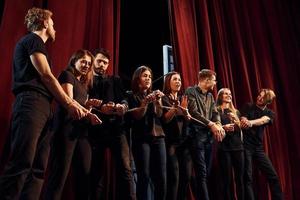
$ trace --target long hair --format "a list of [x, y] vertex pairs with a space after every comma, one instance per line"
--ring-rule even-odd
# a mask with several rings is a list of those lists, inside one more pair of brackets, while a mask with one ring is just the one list
[[[151, 69], [147, 66], [143, 65], [143, 66], [138, 67], [134, 72], [132, 77], [131, 86], [133, 94], [136, 94], [140, 92], [140, 87], [139, 89], [140, 82], [140, 78], [143, 72], [148, 71], [150, 72], [152, 77], [153, 77], [153, 74]], [[152, 83], [150, 87], [147, 91], [147, 93], [150, 93], [152, 89]]]
[[179, 76], [181, 75], [177, 72], [173, 71], [174, 72], [170, 72], [165, 76], [163, 88], [163, 92], [165, 95], [169, 95], [172, 91], [171, 92], [171, 88], [170, 84], [172, 76], [178, 74]]
[[[87, 51], [89, 50], [80, 49], [73, 53], [68, 63], [68, 65], [67, 69], [72, 73], [73, 73], [75, 76], [77, 72], [78, 73], [76, 69], [75, 68], [75, 63], [80, 59], [85, 56], [89, 56], [91, 58], [91, 62], [93, 65], [94, 57], [91, 52]], [[93, 78], [92, 67], [94, 66], [90, 66], [89, 69], [88, 73], [86, 75], [82, 75], [80, 79], [80, 82], [84, 85], [86, 89], [90, 89], [92, 87], [93, 83]]]
[[[229, 90], [230, 92], [230, 89], [228, 88], [222, 88], [218, 91], [217, 98], [217, 108], [220, 109], [221, 109], [221, 106], [223, 102], [223, 95], [225, 90]], [[233, 114], [237, 115], [237, 109], [235, 109], [235, 108], [232, 101], [229, 104], [229, 109], [232, 113], [233, 111]]]
[[34, 8], [29, 9], [25, 17], [25, 19], [24, 23], [29, 31], [38, 31], [43, 29], [44, 27], [44, 21], [48, 19], [52, 16], [52, 12], [49, 10], [33, 7]]

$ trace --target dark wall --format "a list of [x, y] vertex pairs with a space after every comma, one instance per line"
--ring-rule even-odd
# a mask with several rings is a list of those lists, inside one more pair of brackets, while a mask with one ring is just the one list
[[[119, 75], [123, 78], [126, 89], [130, 89], [130, 81], [133, 73], [136, 68], [142, 65], [148, 65], [153, 71], [154, 75], [153, 79], [155, 79], [162, 75], [163, 71], [163, 63], [162, 46], [165, 44], [170, 44], [170, 37], [167, 2], [166, 0], [162, 1], [153, 1], [149, 0], [143, 1], [124, 0], [121, 5], [121, 20], [120, 43], [120, 48]], [[154, 86], [154, 89], [161, 89], [161, 82], [157, 82]]]

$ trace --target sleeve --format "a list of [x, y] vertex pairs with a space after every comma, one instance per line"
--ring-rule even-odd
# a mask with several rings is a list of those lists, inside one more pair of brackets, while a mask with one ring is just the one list
[[33, 37], [32, 39], [27, 40], [27, 42], [25, 44], [25, 48], [27, 49], [28, 55], [31, 55], [37, 52], [44, 54], [46, 57], [47, 55], [47, 53], [45, 45], [41, 39]]
[[[162, 99], [162, 104], [163, 106], [167, 106], [170, 107], [171, 106], [167, 96], [163, 96]], [[163, 109], [163, 113], [169, 112], [168, 111], [168, 109], [164, 108]]]
[[73, 85], [75, 85], [75, 79], [74, 75], [67, 71], [64, 71], [59, 75], [58, 80], [60, 83], [61, 84], [69, 83]]
[[188, 97], [188, 109], [191, 116], [199, 120], [205, 124], [206, 126], [208, 125], [210, 121], [203, 116], [198, 110], [197, 102], [196, 98], [197, 98], [193, 91], [193, 88], [188, 88], [185, 93]]
[[212, 108], [212, 117], [211, 121], [215, 122], [216, 123], [221, 124], [220, 114], [219, 113], [217, 109], [217, 107], [212, 95], [211, 94]]
[[273, 124], [273, 122], [275, 118], [275, 114], [272, 110], [268, 109], [267, 109], [265, 114], [264, 115], [269, 117], [270, 119], [269, 123], [267, 124]]

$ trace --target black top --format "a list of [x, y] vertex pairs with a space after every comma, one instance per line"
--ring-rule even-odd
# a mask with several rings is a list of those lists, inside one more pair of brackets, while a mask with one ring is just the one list
[[[226, 132], [226, 136], [225, 137], [222, 141], [219, 146], [220, 149], [226, 151], [243, 150], [243, 146], [241, 129], [236, 124], [233, 132]], [[218, 109], [219, 113], [220, 113], [221, 121], [222, 125], [233, 123], [230, 118], [228, 114], [232, 112], [230, 109], [224, 109], [223, 111], [220, 109]], [[237, 113], [238, 117], [240, 117], [240, 113], [238, 111]]]
[[[76, 137], [80, 135], [87, 135], [88, 122], [86, 118], [79, 120], [73, 120], [68, 114], [67, 110], [63, 107], [59, 105], [54, 118], [54, 128], [55, 132], [58, 132], [58, 134], [63, 134], [67, 135], [71, 137]], [[67, 70], [65, 70], [59, 75], [58, 79], [60, 83], [60, 84], [64, 84], [68, 83], [72, 85], [73, 85], [73, 99], [75, 100], [83, 106], [84, 106], [87, 99], [87, 91], [84, 85], [75, 77], [71, 71]]]
[[271, 110], [267, 108], [263, 110], [255, 105], [254, 103], [249, 103], [245, 105], [241, 111], [241, 116], [247, 117], [249, 119], [247, 120], [252, 120], [260, 118], [264, 116], [268, 116], [270, 119], [269, 123], [259, 126], [254, 126], [250, 128], [243, 131], [244, 133], [244, 146], [259, 146], [263, 145], [263, 136], [265, 127], [273, 122], [275, 115], [275, 113]]
[[[176, 115], [168, 122], [167, 123], [163, 121], [162, 124], [163, 129], [165, 134], [167, 144], [180, 144], [185, 136], [186, 126], [187, 125], [185, 117], [182, 115]], [[163, 96], [162, 98], [162, 102], [163, 106], [166, 106], [171, 107], [173, 104], [172, 100], [168, 97], [167, 96]], [[168, 109], [164, 109], [164, 114], [169, 111]], [[178, 97], [179, 101], [181, 101], [181, 97]]]
[[[132, 127], [133, 139], [144, 140], [150, 139], [154, 137], [164, 137], [164, 133], [162, 128], [161, 119], [162, 118], [157, 117], [154, 111], [154, 104], [149, 102], [147, 110], [145, 114], [140, 120], [132, 119]], [[135, 108], [140, 107], [141, 102], [145, 95], [140, 94], [134, 95], [136, 94], [129, 94], [128, 97], [129, 108]]]
[[45, 47], [45, 44], [41, 38], [37, 35], [33, 33], [30, 33], [20, 39], [15, 48], [13, 60], [13, 93], [16, 95], [23, 91], [32, 90], [37, 91], [49, 98], [52, 98], [52, 95], [44, 85], [41, 80], [38, 72], [33, 65], [30, 59], [31, 55], [37, 52], [41, 53], [45, 55], [50, 66], [50, 60], [49, 62], [48, 54]]
[[[124, 104], [128, 105], [125, 95], [125, 91], [122, 84], [122, 80], [117, 76], [111, 76], [107, 75], [101, 76], [95, 75], [93, 82], [93, 87], [89, 93], [89, 98], [94, 98], [98, 99], [103, 100], [102, 104], [105, 104], [109, 102]], [[114, 115], [107, 115], [96, 111], [92, 111], [97, 114], [102, 121], [102, 124], [100, 125], [93, 126], [91, 130], [91, 134], [96, 137], [100, 136], [109, 135], [116, 135], [123, 134], [125, 130], [124, 129], [124, 117], [113, 114]]]

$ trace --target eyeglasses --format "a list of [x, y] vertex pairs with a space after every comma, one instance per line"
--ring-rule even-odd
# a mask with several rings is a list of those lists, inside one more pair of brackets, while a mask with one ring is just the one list
[[92, 62], [90, 62], [86, 60], [80, 60], [80, 63], [85, 65], [92, 66]]

